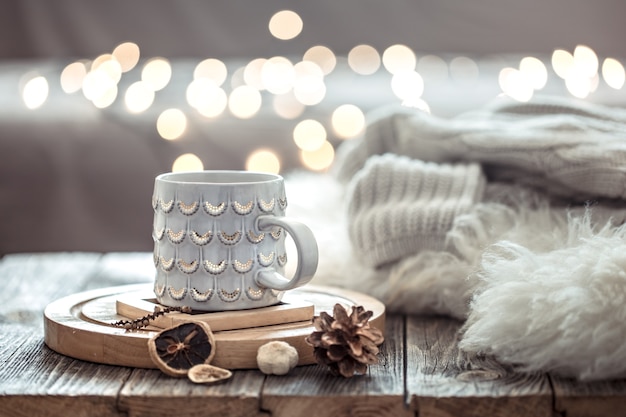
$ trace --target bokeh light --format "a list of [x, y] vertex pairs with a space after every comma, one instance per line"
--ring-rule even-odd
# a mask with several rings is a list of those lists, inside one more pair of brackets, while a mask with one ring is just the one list
[[602, 65], [602, 75], [607, 85], [614, 89], [620, 90], [624, 86], [626, 75], [624, 67], [619, 61], [613, 58], [606, 58]]
[[210, 58], [202, 61], [196, 65], [193, 75], [194, 79], [205, 78], [212, 80], [217, 86], [221, 86], [227, 78], [228, 73], [226, 65], [223, 61], [214, 58]]
[[170, 140], [174, 140], [180, 138], [185, 132], [187, 125], [187, 118], [181, 109], [171, 108], [162, 112], [158, 117], [156, 125], [158, 133], [163, 139]]
[[364, 44], [360, 44], [351, 49], [348, 55], [348, 64], [352, 70], [358, 74], [365, 75], [370, 75], [375, 73], [380, 68], [381, 60], [379, 53], [374, 47]]
[[271, 34], [278, 39], [285, 40], [293, 39], [299, 35], [303, 28], [303, 22], [299, 15], [295, 12], [290, 10], [283, 10], [274, 14], [269, 21], [268, 27]]
[[231, 113], [236, 117], [243, 119], [247, 119], [252, 117], [260, 110], [262, 103], [262, 98], [260, 92], [251, 86], [243, 85], [234, 89], [230, 94], [228, 102], [228, 106]]
[[312, 151], [301, 151], [300, 156], [303, 165], [309, 169], [316, 171], [322, 171], [330, 167], [334, 161], [335, 153], [334, 149], [331, 143], [326, 140], [319, 149]]
[[402, 100], [413, 100], [421, 97], [424, 90], [424, 82], [420, 74], [413, 70], [402, 70], [404, 71], [399, 71], [394, 74], [391, 81], [391, 87], [394, 94]]
[[172, 72], [171, 66], [168, 60], [164, 58], [153, 58], [146, 63], [143, 68], [141, 74], [141, 80], [149, 84], [154, 91], [158, 91], [164, 88], [169, 82], [171, 78]]
[[124, 98], [126, 107], [131, 113], [139, 113], [148, 109], [154, 101], [155, 95], [154, 91], [150, 85], [143, 81], [137, 81], [129, 86], [126, 91]]
[[139, 60], [140, 56], [140, 49], [138, 45], [133, 42], [124, 42], [115, 47], [112, 54], [121, 65], [122, 72], [127, 72], [134, 68], [137, 64]]
[[503, 93], [517, 101], [526, 102], [532, 98], [534, 94], [533, 86], [527, 77], [518, 69], [508, 67], [500, 70], [498, 82]]
[[101, 92], [102, 93], [92, 100], [93, 105], [97, 108], [103, 109], [109, 106], [114, 103], [117, 97], [118, 93], [118, 88], [116, 84], [113, 84], [107, 89]]
[[84, 63], [78, 61], [70, 64], [65, 67], [62, 72], [60, 77], [60, 81], [61, 87], [64, 92], [68, 94], [74, 93], [81, 90], [84, 79], [87, 73], [87, 69]]
[[321, 102], [325, 96], [326, 92], [326, 86], [324, 82], [324, 74], [320, 67], [315, 63], [310, 61], [301, 61], [294, 65], [294, 74], [293, 88], [294, 96], [301, 104], [312, 106]]
[[307, 119], [299, 122], [294, 129], [293, 136], [294, 141], [298, 148], [304, 151], [313, 151], [317, 150], [326, 142], [327, 136], [326, 130], [320, 122], [312, 119]]
[[407, 70], [415, 70], [417, 61], [415, 53], [406, 45], [398, 44], [389, 47], [383, 52], [382, 61], [385, 68], [389, 73], [394, 74], [397, 72]]
[[553, 51], [551, 58], [551, 64], [554, 71], [559, 77], [563, 79], [567, 78], [568, 73], [574, 64], [574, 59], [573, 55], [569, 52], [561, 49], [557, 49]]
[[311, 61], [317, 64], [323, 71], [324, 75], [328, 75], [333, 71], [336, 66], [337, 60], [336, 56], [331, 49], [325, 46], [321, 45], [317, 45], [310, 48], [305, 52], [303, 56], [303, 60], [307, 61]]
[[598, 71], [599, 63], [598, 58], [596, 54], [590, 47], [583, 45], [577, 45], [574, 51], [573, 55], [574, 61], [574, 65], [580, 73], [588, 78], [592, 78], [596, 75]]
[[204, 168], [203, 164], [200, 158], [196, 155], [192, 153], [185, 153], [176, 158], [172, 166], [172, 172], [202, 171]]
[[110, 77], [108, 73], [98, 68], [98, 69], [88, 72], [83, 80], [82, 88], [83, 94], [89, 101], [96, 101], [108, 93], [117, 86], [116, 81]]
[[207, 78], [199, 78], [192, 81], [188, 86], [186, 90], [186, 99], [189, 105], [197, 110], [201, 114], [206, 117], [216, 117], [223, 113], [226, 108], [228, 99], [226, 92], [222, 88], [217, 86], [214, 81]]
[[292, 91], [281, 95], [274, 95], [272, 103], [274, 111], [281, 117], [289, 120], [294, 119], [302, 115], [305, 109], [305, 105], [298, 101]]
[[331, 121], [333, 129], [337, 136], [343, 139], [351, 138], [359, 134], [365, 128], [365, 117], [361, 109], [354, 105], [350, 104], [346, 104], [338, 107], [332, 114]]
[[26, 82], [22, 90], [22, 99], [27, 108], [32, 110], [40, 107], [44, 104], [48, 97], [49, 91], [49, 85], [47, 79], [42, 76], [36, 76]]
[[539, 90], [545, 87], [547, 83], [548, 76], [547, 69], [545, 65], [542, 61], [537, 58], [528, 56], [530, 57], [525, 57], [520, 61], [519, 70], [528, 81], [535, 90]]
[[261, 71], [261, 79], [266, 90], [274, 94], [284, 94], [292, 89], [295, 78], [295, 71], [294, 66], [289, 59], [281, 56], [276, 56], [268, 59], [263, 65]]
[[263, 58], [256, 58], [251, 61], [244, 67], [243, 74], [243, 79], [245, 84], [253, 87], [262, 92], [265, 88], [262, 78], [262, 70], [263, 66], [267, 59]]
[[251, 153], [246, 160], [245, 165], [245, 170], [252, 171], [274, 173], [276, 174], [280, 172], [281, 165], [280, 160], [277, 155], [273, 151], [266, 149], [258, 149]]

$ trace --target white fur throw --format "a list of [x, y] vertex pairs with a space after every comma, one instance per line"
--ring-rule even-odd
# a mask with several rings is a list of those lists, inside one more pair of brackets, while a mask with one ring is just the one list
[[[420, 314], [444, 314], [465, 320], [460, 343], [461, 350], [491, 354], [501, 361], [528, 371], [542, 371], [589, 380], [626, 377], [626, 225], [621, 226], [626, 218], [626, 112], [571, 104], [556, 107], [553, 101], [503, 108], [508, 115], [495, 125], [484, 119], [461, 118], [464, 123], [474, 121], [469, 137], [460, 122], [449, 140], [422, 135], [422, 126], [432, 127], [430, 122], [410, 125], [411, 132], [380, 128], [349, 145], [333, 174], [294, 173], [287, 177], [287, 190], [290, 200], [288, 215], [298, 218], [312, 228], [320, 248], [319, 268], [313, 282], [350, 288], [370, 294], [382, 300], [390, 311]], [[487, 184], [474, 187], [452, 187], [464, 183], [459, 176], [450, 176], [446, 164], [455, 163], [467, 180], [482, 178], [469, 167], [478, 161], [487, 172]], [[500, 153], [458, 152], [459, 144], [471, 148], [484, 129]], [[522, 116], [531, 124], [551, 127], [531, 132], [507, 127], [508, 118], [519, 121]], [[408, 231], [413, 240], [405, 240], [392, 252], [379, 250]], [[443, 210], [463, 196], [462, 190], [478, 190], [451, 211]], [[587, 207], [581, 202], [595, 194], [597, 204]], [[559, 142], [558, 146], [544, 146], [537, 134], [544, 135], [546, 143]], [[444, 186], [460, 192], [432, 193]], [[365, 249], [375, 244], [376, 251], [369, 254]], [[454, 147], [451, 138], [461, 138]], [[493, 126], [501, 127], [494, 137]], [[480, 143], [487, 150], [489, 140]]]
[[[311, 227], [318, 241], [320, 255], [318, 271], [312, 283], [348, 288], [368, 293], [382, 300], [390, 311], [413, 313], [443, 314], [466, 320], [460, 344], [462, 349], [492, 354], [503, 362], [519, 366], [528, 371], [548, 371], [585, 380], [626, 377], [626, 226], [616, 227], [604, 222], [607, 216], [621, 212], [578, 211], [555, 210], [524, 189], [516, 189], [516, 195], [520, 196], [517, 206], [493, 201], [477, 204], [472, 211], [458, 218], [448, 237], [459, 253], [454, 255], [446, 251], [424, 251], [384, 268], [373, 269], [358, 261], [348, 237], [345, 194], [347, 188], [328, 175], [298, 173], [287, 176], [287, 190], [290, 200], [288, 215], [299, 219]], [[594, 231], [593, 220], [606, 225]]]

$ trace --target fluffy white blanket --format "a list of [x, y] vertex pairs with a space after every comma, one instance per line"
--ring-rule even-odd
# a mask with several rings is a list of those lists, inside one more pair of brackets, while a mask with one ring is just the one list
[[[312, 283], [334, 285], [366, 292], [382, 300], [390, 311], [445, 314], [466, 320], [459, 346], [465, 350], [492, 354], [500, 360], [529, 371], [548, 371], [585, 380], [626, 377], [626, 226], [613, 225], [623, 220], [623, 211], [605, 212], [597, 208], [577, 212], [553, 209], [540, 198], [521, 189], [513, 196], [507, 191], [507, 205], [494, 200], [476, 204], [470, 212], [457, 218], [447, 237], [457, 251], [421, 252], [384, 268], [372, 269], [361, 264], [353, 254], [347, 230], [345, 187], [328, 174], [294, 173], [287, 177], [287, 191], [290, 203], [287, 215], [298, 218], [310, 226], [317, 238], [320, 254], [318, 271]], [[621, 218], [608, 220], [617, 213]]]

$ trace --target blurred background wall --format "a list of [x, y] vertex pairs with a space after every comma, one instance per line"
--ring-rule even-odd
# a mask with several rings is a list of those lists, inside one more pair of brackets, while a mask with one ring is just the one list
[[[298, 54], [305, 48], [315, 44], [325, 44], [339, 54], [344, 54], [357, 44], [366, 43], [380, 50], [395, 43], [403, 43], [417, 51], [428, 53], [490, 54], [495, 53], [549, 53], [556, 48], [570, 48], [579, 43], [588, 44], [600, 55], [626, 55], [625, 34], [626, 0], [395, 0], [317, 0], [313, 1], [245, 0], [214, 1], [198, 0], [175, 1], [171, 0], [3, 0], [0, 4], [0, 58], [12, 58], [93, 56], [129, 39], [140, 45], [144, 54], [166, 56], [170, 58], [196, 56], [218, 56], [222, 58]], [[267, 23], [272, 14], [284, 8], [292, 9], [301, 15], [305, 23], [302, 33], [293, 41], [278, 43], [268, 34]]]

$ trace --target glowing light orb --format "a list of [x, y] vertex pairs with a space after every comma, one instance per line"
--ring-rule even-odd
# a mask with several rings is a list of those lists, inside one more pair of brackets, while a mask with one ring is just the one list
[[49, 85], [47, 79], [42, 76], [36, 76], [26, 82], [22, 90], [22, 99], [27, 108], [32, 110], [40, 107], [44, 104], [48, 97], [49, 91]]
[[210, 58], [202, 61], [195, 67], [193, 75], [194, 79], [202, 78], [206, 78], [214, 81], [217, 86], [221, 86], [227, 78], [228, 72], [225, 63], [218, 59]]
[[606, 58], [602, 65], [602, 75], [606, 83], [612, 88], [618, 90], [624, 86], [626, 75], [624, 67], [619, 61], [613, 58]]
[[539, 90], [545, 87], [547, 83], [548, 76], [547, 69], [543, 62], [537, 58], [533, 57], [524, 57], [520, 62], [519, 69], [522, 74], [529, 82], [535, 90]]
[[140, 56], [140, 49], [138, 45], [132, 42], [124, 42], [115, 47], [112, 54], [121, 65], [122, 72], [127, 72], [134, 68], [137, 64], [139, 60]]
[[203, 164], [200, 158], [196, 155], [192, 153], [187, 153], [181, 155], [177, 157], [172, 166], [172, 172], [202, 171], [204, 168]]
[[337, 136], [343, 139], [351, 138], [359, 134], [365, 128], [365, 117], [361, 109], [354, 105], [346, 104], [338, 107], [332, 114], [331, 121], [333, 129]]
[[168, 60], [164, 58], [153, 58], [144, 65], [141, 75], [141, 80], [149, 84], [153, 91], [158, 91], [164, 88], [169, 82], [171, 78], [172, 72], [171, 66]]
[[572, 54], [567, 51], [561, 49], [557, 49], [553, 51], [551, 58], [551, 64], [554, 71], [559, 77], [563, 79], [567, 78], [569, 70], [574, 66], [574, 58]]
[[317, 64], [322, 70], [325, 76], [326, 75], [330, 74], [334, 69], [338, 60], [332, 50], [325, 46], [317, 45], [310, 48], [304, 53], [303, 57], [303, 61], [311, 61]]
[[533, 85], [531, 83], [520, 70], [508, 67], [501, 70], [499, 74], [499, 84], [504, 94], [520, 102], [527, 102], [533, 97], [534, 93]]
[[65, 67], [62, 72], [60, 76], [60, 81], [61, 87], [64, 92], [68, 94], [74, 93], [81, 90], [84, 79], [87, 73], [87, 69], [84, 63], [80, 62], [73, 62]]
[[416, 71], [410, 70], [405, 70], [403, 71], [399, 71], [394, 74], [391, 81], [391, 87], [394, 94], [402, 100], [410, 100], [419, 98], [423, 94], [424, 88], [424, 82], [421, 76]]
[[261, 72], [261, 79], [266, 90], [274, 94], [284, 94], [292, 89], [295, 78], [295, 71], [294, 66], [288, 58], [277, 56], [269, 59], [264, 63]]
[[154, 101], [155, 95], [151, 85], [143, 81], [137, 81], [129, 86], [126, 91], [124, 98], [126, 108], [132, 113], [140, 113], [148, 109]]
[[364, 44], [353, 47], [348, 54], [348, 63], [351, 69], [358, 74], [365, 75], [374, 74], [379, 68], [381, 64], [381, 59], [379, 53], [374, 47]]
[[389, 73], [394, 74], [397, 72], [405, 70], [415, 70], [417, 61], [415, 53], [407, 45], [397, 44], [389, 47], [383, 52], [382, 61], [385, 68]]
[[299, 35], [303, 28], [303, 22], [300, 16], [296, 12], [289, 10], [283, 10], [274, 14], [269, 21], [268, 27], [271, 34], [278, 39], [285, 40], [293, 39]]
[[236, 117], [242, 119], [247, 119], [252, 117], [260, 110], [262, 103], [262, 98], [260, 92], [251, 86], [243, 85], [234, 89], [230, 94], [228, 102], [228, 107], [231, 113]]
[[187, 118], [183, 112], [180, 109], [172, 108], [164, 111], [158, 117], [156, 125], [158, 133], [163, 139], [170, 140], [174, 140], [180, 138], [185, 132], [187, 125]]
[[310, 119], [306, 119], [298, 123], [294, 129], [293, 136], [294, 141], [298, 148], [304, 151], [313, 151], [317, 150], [326, 142], [327, 136], [326, 130], [322, 124], [318, 121]]
[[301, 151], [300, 156], [303, 165], [309, 169], [316, 171], [323, 171], [331, 166], [335, 156], [335, 152], [331, 142], [325, 141], [319, 149], [312, 151]]
[[252, 152], [246, 160], [245, 166], [245, 170], [252, 171], [274, 173], [279, 173], [281, 165], [280, 160], [276, 154], [272, 151], [267, 149], [260, 149]]

